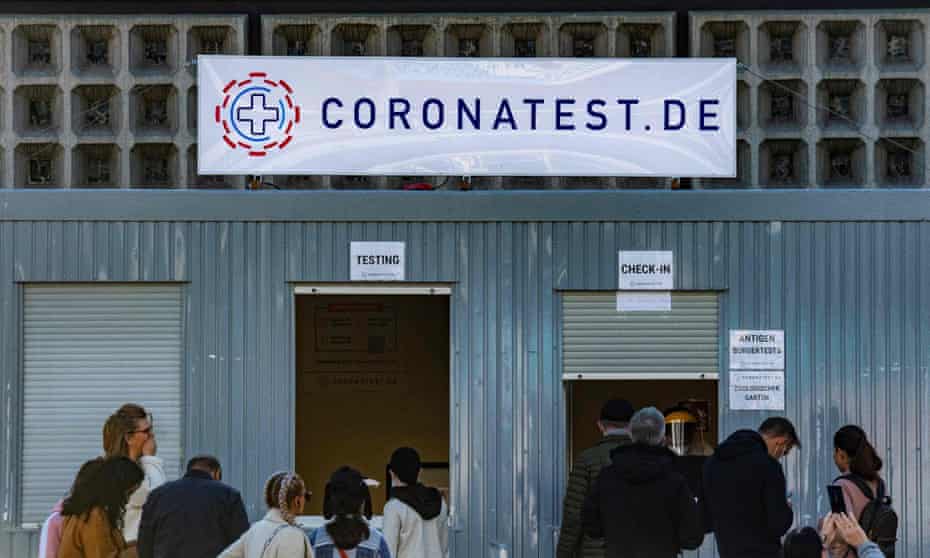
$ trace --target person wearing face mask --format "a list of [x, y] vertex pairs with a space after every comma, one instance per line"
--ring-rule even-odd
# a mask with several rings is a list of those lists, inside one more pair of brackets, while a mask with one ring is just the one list
[[794, 425], [786, 418], [774, 417], [765, 420], [757, 431], [738, 430], [719, 446], [705, 465], [703, 477], [705, 528], [715, 532], [720, 558], [779, 558], [782, 551], [781, 539], [793, 523], [793, 512], [787, 498], [785, 476], [779, 461], [800, 445]]

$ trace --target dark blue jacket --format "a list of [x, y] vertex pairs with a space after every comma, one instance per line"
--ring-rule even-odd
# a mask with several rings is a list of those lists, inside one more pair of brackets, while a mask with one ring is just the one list
[[138, 541], [139, 558], [215, 558], [223, 550], [238, 539], [250, 526], [239, 491], [211, 478], [208, 473], [194, 469], [180, 479], [160, 486], [150, 493], [143, 508]]
[[776, 558], [781, 556], [781, 538], [793, 524], [793, 512], [787, 501], [785, 477], [780, 463], [769, 455], [763, 438], [755, 431], [741, 430], [736, 432], [720, 445], [705, 465], [703, 480], [704, 484], [705, 518], [708, 529], [715, 532], [719, 553], [722, 558]]

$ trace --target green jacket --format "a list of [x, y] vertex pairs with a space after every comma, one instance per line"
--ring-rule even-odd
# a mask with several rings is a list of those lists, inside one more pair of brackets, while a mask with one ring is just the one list
[[605, 548], [603, 540], [587, 538], [582, 532], [581, 514], [586, 494], [596, 480], [602, 469], [611, 464], [611, 452], [618, 447], [632, 444], [632, 440], [628, 434], [617, 434], [604, 437], [597, 445], [584, 451], [576, 458], [569, 476], [563, 507], [562, 521], [557, 550], [557, 558], [604, 558]]

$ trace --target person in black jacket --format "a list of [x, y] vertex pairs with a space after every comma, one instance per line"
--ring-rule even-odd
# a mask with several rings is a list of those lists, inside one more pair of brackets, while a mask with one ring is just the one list
[[683, 549], [697, 549], [704, 539], [700, 508], [682, 475], [674, 471], [675, 453], [663, 446], [665, 427], [664, 417], [654, 406], [640, 410], [632, 417], [630, 425], [633, 445], [620, 447], [613, 451], [611, 464], [601, 472], [586, 498], [582, 514], [582, 523], [586, 534], [591, 537], [606, 539], [606, 558], [676, 558]]
[[774, 417], [764, 421], [758, 431], [742, 430], [736, 432], [720, 445], [704, 467], [704, 513], [707, 530], [715, 532], [720, 558], [778, 558], [782, 551], [781, 538], [793, 524], [793, 512], [787, 498], [785, 475], [778, 460], [800, 445], [794, 426], [786, 418]]
[[196, 456], [189, 461], [186, 475], [181, 479], [164, 484], [149, 494], [142, 513], [138, 543], [139, 558], [214, 558], [235, 541], [249, 528], [248, 518], [239, 492], [221, 482], [222, 473], [219, 461], [213, 456]]

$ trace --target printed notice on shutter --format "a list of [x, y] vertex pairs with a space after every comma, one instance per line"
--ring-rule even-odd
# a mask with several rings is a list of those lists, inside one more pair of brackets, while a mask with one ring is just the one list
[[734, 370], [785, 370], [785, 353], [784, 330], [730, 330], [729, 359], [729, 369]]
[[650, 290], [669, 291], [674, 290], [674, 265], [673, 251], [619, 251], [619, 290]]
[[785, 407], [785, 398], [784, 394], [785, 382], [783, 371], [743, 371], [731, 370], [729, 374], [729, 398], [731, 410], [762, 410], [783, 411]]
[[666, 291], [664, 292], [635, 292], [619, 291], [616, 295], [616, 304], [618, 312], [671, 312], [671, 293]]

